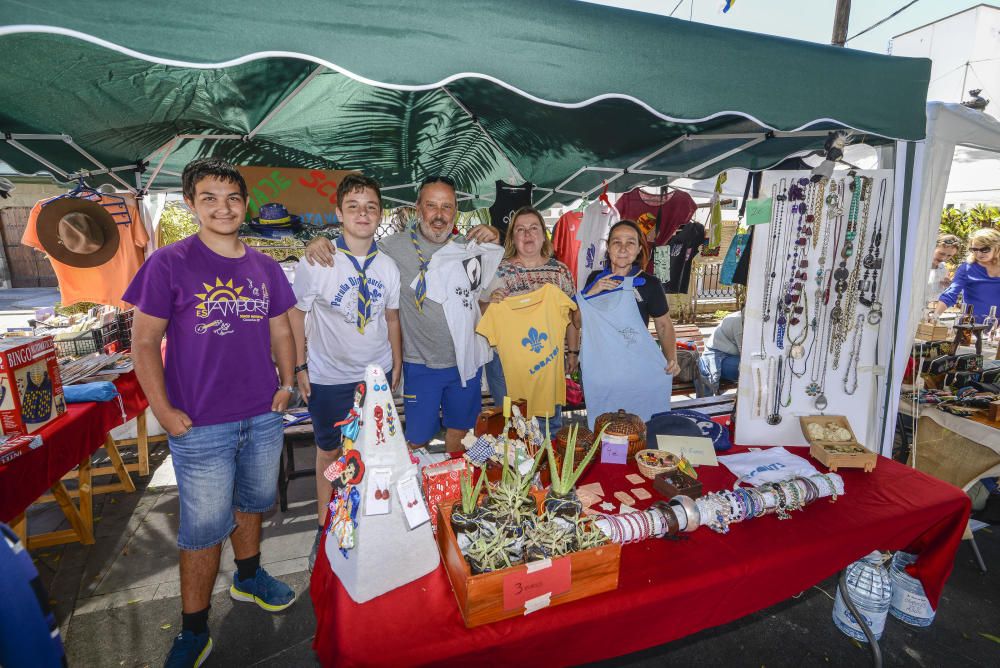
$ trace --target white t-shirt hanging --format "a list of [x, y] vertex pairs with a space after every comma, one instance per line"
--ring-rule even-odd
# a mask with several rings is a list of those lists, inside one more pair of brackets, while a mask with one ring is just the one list
[[580, 243], [576, 273], [576, 284], [578, 290], [584, 290], [586, 278], [593, 270], [604, 268], [607, 238], [610, 229], [619, 219], [619, 213], [615, 207], [607, 205], [598, 198], [584, 209], [582, 220], [576, 232], [576, 238]]
[[377, 364], [387, 371], [392, 369], [392, 354], [384, 310], [399, 308], [400, 274], [395, 262], [387, 255], [379, 251], [366, 272], [371, 300], [371, 314], [363, 335], [357, 329], [357, 296], [359, 280], [357, 269], [345, 258], [338, 259], [332, 267], [312, 266], [303, 258], [296, 267], [293, 289], [297, 300], [296, 308], [306, 312], [307, 358], [311, 382], [323, 385], [354, 383], [363, 381], [368, 364]]
[[503, 247], [490, 243], [481, 244], [471, 241], [464, 244], [451, 242], [436, 252], [430, 261], [426, 275], [426, 297], [442, 305], [454, 345], [458, 370], [463, 384], [475, 376], [479, 368], [492, 359], [492, 351], [485, 338], [475, 333], [475, 329], [481, 317], [479, 298], [484, 289], [491, 281], [501, 261], [504, 251]]

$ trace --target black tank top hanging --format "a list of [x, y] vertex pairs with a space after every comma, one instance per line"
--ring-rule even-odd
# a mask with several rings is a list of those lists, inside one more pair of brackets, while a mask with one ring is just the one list
[[498, 179], [496, 183], [496, 195], [494, 203], [489, 209], [492, 225], [498, 228], [501, 235], [500, 240], [501, 244], [506, 237], [513, 213], [522, 207], [531, 206], [534, 185], [529, 182], [519, 185], [510, 185]]

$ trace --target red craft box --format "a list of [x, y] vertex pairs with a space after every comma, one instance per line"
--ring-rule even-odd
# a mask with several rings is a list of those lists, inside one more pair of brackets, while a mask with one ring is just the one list
[[66, 412], [59, 367], [52, 336], [38, 337], [19, 337], [0, 339], [0, 434], [18, 433], [33, 434]]
[[424, 493], [431, 519], [433, 529], [437, 532], [438, 516], [438, 508], [445, 501], [461, 498], [461, 477], [466, 467], [465, 458], [447, 460], [426, 466], [422, 470]]

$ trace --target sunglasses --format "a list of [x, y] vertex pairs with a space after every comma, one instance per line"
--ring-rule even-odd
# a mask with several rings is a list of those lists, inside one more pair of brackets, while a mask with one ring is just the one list
[[960, 246], [960, 241], [952, 239], [947, 239], [940, 242], [940, 245], [947, 246]]
[[970, 251], [974, 253], [987, 253], [994, 249], [991, 247], [970, 247]]

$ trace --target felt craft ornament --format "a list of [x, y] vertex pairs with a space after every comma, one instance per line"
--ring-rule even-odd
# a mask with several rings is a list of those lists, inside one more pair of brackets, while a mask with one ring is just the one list
[[[354, 407], [344, 423], [352, 433], [351, 443], [345, 442], [345, 463], [341, 476], [347, 475], [348, 459], [358, 462], [363, 476], [344, 490], [335, 490], [330, 532], [324, 546], [330, 566], [351, 598], [358, 603], [363, 603], [432, 572], [439, 564], [439, 554], [429, 521], [413, 528], [407, 518], [426, 505], [418, 484], [406, 484], [420, 475], [419, 465], [412, 460], [401, 429], [395, 428], [398, 419], [385, 373], [378, 365], [367, 367], [364, 383], [359, 386]], [[389, 512], [382, 512], [383, 507], [372, 508], [377, 514], [359, 508], [361, 503], [389, 504]], [[352, 544], [341, 551], [342, 535]]]

